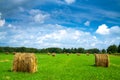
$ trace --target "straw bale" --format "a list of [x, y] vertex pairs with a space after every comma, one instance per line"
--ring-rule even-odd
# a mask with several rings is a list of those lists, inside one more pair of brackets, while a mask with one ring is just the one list
[[37, 60], [35, 54], [29, 53], [16, 53], [14, 57], [13, 64], [13, 68], [11, 69], [15, 72], [26, 72], [33, 73], [37, 71]]
[[71, 54], [67, 53], [65, 54], [68, 56]]
[[86, 53], [87, 56], [89, 56], [89, 53]]
[[109, 55], [107, 54], [95, 54], [95, 65], [98, 66], [109, 67]]
[[52, 56], [55, 57], [56, 55], [56, 53], [52, 53]]
[[78, 57], [79, 55], [80, 57], [80, 53], [76, 53]]

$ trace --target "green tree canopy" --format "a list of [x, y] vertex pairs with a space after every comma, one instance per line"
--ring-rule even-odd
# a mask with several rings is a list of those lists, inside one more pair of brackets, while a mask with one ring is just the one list
[[85, 52], [92, 53], [99, 53], [101, 51], [99, 49], [95, 48], [91, 49], [89, 49]]
[[102, 53], [106, 53], [106, 50], [104, 49], [102, 49]]
[[119, 43], [118, 49], [118, 53], [120, 53], [120, 45]]
[[114, 45], [110, 45], [107, 49], [107, 51], [109, 54], [113, 53], [117, 53], [117, 47], [114, 43]]
[[84, 53], [85, 51], [85, 49], [83, 48], [78, 48], [77, 52], [80, 53]]

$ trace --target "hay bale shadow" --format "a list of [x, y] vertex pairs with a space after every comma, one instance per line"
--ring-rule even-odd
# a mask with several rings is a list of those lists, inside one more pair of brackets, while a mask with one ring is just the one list
[[9, 69], [8, 71], [7, 69], [7, 72], [11, 72], [13, 71]]
[[93, 67], [97, 67], [96, 66], [94, 63], [93, 65], [89, 65], [89, 66]]

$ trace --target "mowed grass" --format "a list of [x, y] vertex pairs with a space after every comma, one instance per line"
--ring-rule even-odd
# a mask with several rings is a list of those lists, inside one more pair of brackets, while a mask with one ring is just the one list
[[58, 54], [54, 57], [50, 56], [46, 54], [36, 54], [38, 63], [38, 71], [35, 73], [31, 73], [17, 72], [13, 72], [11, 71], [14, 55], [10, 54], [11, 55], [1, 54], [0, 55], [0, 80], [120, 80], [120, 56], [110, 56], [110, 67], [107, 68], [103, 67], [96, 67], [94, 66], [95, 62], [94, 56], [92, 53], [90, 56], [86, 56], [85, 54], [78, 56], [75, 54], [71, 54], [68, 56], [65, 54]]

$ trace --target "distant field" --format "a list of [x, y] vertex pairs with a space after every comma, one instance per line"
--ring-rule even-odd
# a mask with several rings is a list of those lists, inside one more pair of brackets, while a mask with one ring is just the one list
[[115, 56], [111, 55], [110, 58], [110, 67], [107, 68], [103, 67], [95, 67], [94, 64], [94, 55], [92, 54], [89, 56], [85, 56], [87, 55], [83, 54], [79, 56], [78, 56], [74, 54], [70, 54], [72, 55], [68, 56], [64, 54], [57, 54], [56, 57], [49, 56], [46, 54], [36, 54], [38, 61], [38, 72], [31, 74], [31, 73], [13, 72], [10, 71], [12, 66], [12, 63], [14, 55], [10, 54], [11, 55], [1, 54], [0, 55], [0, 80], [120, 80], [120, 56]]

